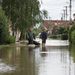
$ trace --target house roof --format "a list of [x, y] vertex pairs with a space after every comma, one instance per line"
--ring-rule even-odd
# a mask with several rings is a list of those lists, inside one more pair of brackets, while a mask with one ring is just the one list
[[65, 27], [69, 26], [70, 21], [69, 23], [69, 21], [61, 20], [44, 20], [44, 22], [43, 23], [46, 28], [49, 28], [49, 26], [67, 26]]

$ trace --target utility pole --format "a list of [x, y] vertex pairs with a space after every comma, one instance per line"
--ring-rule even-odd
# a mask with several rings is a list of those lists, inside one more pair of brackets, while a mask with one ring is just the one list
[[66, 15], [65, 11], [66, 11], [64, 8], [63, 13], [63, 17], [65, 21], [65, 13]]
[[70, 0], [70, 7], [69, 5], [70, 11], [70, 21], [72, 20], [71, 17], [72, 12], [71, 14], [72, 11], [72, 0]]
[[61, 19], [62, 21], [64, 16], [63, 15], [65, 14], [61, 13]]
[[67, 6], [65, 6], [66, 9], [65, 10], [66, 20], [67, 22], [67, 14], [68, 16], [67, 11]]

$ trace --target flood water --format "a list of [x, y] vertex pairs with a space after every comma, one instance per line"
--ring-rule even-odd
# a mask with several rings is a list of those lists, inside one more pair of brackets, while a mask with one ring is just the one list
[[[57, 40], [54, 41], [50, 40], [49, 42], [47, 41], [48, 42], [45, 47], [39, 46], [41, 47], [33, 47], [19, 46], [15, 47], [17, 46], [1, 47], [0, 50], [0, 75], [75, 75], [75, 47], [73, 46], [71, 47], [67, 45], [67, 41], [63, 41]], [[53, 44], [54, 42], [54, 46]]]

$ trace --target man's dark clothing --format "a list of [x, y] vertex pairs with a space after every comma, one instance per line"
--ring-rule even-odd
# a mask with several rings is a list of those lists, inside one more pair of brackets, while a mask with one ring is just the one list
[[34, 34], [32, 32], [28, 32], [26, 36], [27, 40], [28, 40], [28, 44], [32, 44], [39, 45], [41, 44], [39, 43], [34, 40], [35, 38]]
[[45, 32], [41, 32], [40, 38], [42, 39], [42, 43], [46, 43], [47, 35], [48, 34], [44, 31]]

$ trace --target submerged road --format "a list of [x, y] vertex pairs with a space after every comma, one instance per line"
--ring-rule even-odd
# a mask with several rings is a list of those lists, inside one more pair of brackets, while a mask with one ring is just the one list
[[[75, 47], [69, 47], [69, 43], [68, 40], [52, 40], [47, 39], [47, 41], [45, 47], [39, 46], [41, 47], [34, 47], [24, 46], [10, 47], [12, 46], [0, 48], [0, 75], [75, 75]], [[40, 39], [36, 39], [37, 41], [41, 43], [41, 40]]]
[[[47, 39], [46, 42], [45, 46], [68, 46], [69, 45], [69, 41], [67, 40], [57, 40], [51, 39]], [[36, 41], [37, 41], [41, 43], [41, 39], [37, 38], [36, 37]]]

